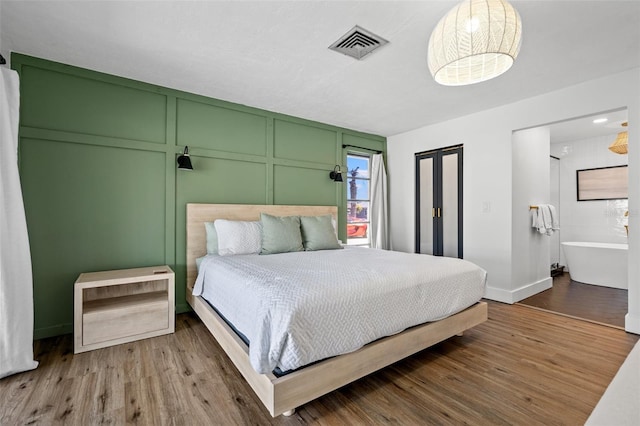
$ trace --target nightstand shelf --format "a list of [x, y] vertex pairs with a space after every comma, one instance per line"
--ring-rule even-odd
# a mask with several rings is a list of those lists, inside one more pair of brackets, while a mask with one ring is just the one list
[[112, 310], [126, 310], [132, 307], [139, 308], [146, 305], [154, 305], [160, 303], [166, 306], [167, 302], [167, 296], [166, 292], [160, 291], [153, 292], [101, 299], [84, 302], [83, 314], [87, 315]]
[[175, 323], [174, 296], [175, 279], [173, 271], [167, 266], [154, 267], [87, 273], [81, 274], [75, 284], [74, 297], [74, 352], [77, 353], [174, 332]]

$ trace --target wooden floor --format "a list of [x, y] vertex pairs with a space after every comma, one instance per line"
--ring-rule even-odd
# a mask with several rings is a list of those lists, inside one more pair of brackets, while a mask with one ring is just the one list
[[625, 316], [628, 311], [628, 291], [624, 290], [580, 283], [571, 280], [568, 272], [553, 279], [553, 288], [543, 291], [518, 303], [546, 310], [624, 329], [625, 323]]
[[199, 424], [226, 425], [265, 424], [370, 425], [375, 424], [582, 425], [638, 338], [619, 330], [519, 306], [489, 302], [489, 321], [457, 337], [452, 338], [299, 408], [294, 416], [271, 418], [200, 321], [192, 314], [178, 315], [174, 334], [73, 355], [71, 335], [37, 341], [35, 345], [36, 358], [41, 362], [38, 369], [0, 380], [0, 425], [36, 424]]

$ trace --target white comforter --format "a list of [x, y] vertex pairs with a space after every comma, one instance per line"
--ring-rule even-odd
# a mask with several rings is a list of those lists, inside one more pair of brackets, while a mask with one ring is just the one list
[[193, 292], [194, 296], [202, 296], [249, 339], [250, 362], [258, 373], [272, 372], [276, 366], [284, 371], [297, 368], [318, 360], [353, 351], [379, 338], [397, 333], [411, 326], [447, 317], [476, 303], [485, 293], [486, 271], [465, 260], [371, 249], [348, 247], [344, 250], [287, 253], [272, 255], [207, 256], [202, 262]]

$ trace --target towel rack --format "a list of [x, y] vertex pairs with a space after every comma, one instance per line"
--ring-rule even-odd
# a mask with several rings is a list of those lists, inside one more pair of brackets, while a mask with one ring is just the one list
[[535, 209], [537, 210], [539, 207], [536, 205], [530, 205], [529, 208], [530, 210]]

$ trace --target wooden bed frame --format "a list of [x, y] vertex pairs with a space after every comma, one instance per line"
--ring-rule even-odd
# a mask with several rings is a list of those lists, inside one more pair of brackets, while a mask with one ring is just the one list
[[296, 408], [338, 388], [455, 335], [460, 335], [466, 330], [487, 320], [487, 303], [480, 302], [465, 310], [442, 320], [413, 327], [401, 333], [375, 341], [354, 352], [324, 360], [281, 377], [270, 374], [258, 374], [250, 364], [248, 347], [202, 297], [191, 296], [196, 277], [196, 258], [206, 255], [206, 239], [204, 223], [219, 219], [242, 220], [259, 220], [261, 212], [278, 216], [299, 215], [319, 215], [330, 214], [337, 219], [337, 206], [307, 206], [187, 204], [187, 243], [186, 247], [187, 263], [186, 299], [241, 373], [273, 417], [283, 414], [291, 416]]

